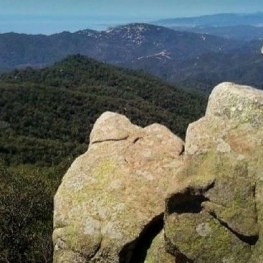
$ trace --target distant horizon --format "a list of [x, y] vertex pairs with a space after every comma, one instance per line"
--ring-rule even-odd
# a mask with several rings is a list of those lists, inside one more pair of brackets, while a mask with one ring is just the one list
[[[174, 19], [195, 18], [207, 16], [222, 15], [244, 15], [263, 14], [263, 11], [259, 11], [255, 12], [243, 12], [237, 13], [231, 12], [206, 14], [190, 16], [160, 17], [144, 19], [142, 18], [131, 17], [127, 18], [115, 16], [103, 16], [99, 17], [93, 16], [74, 16], [76, 15], [69, 16], [41, 15], [43, 16], [35, 15], [2, 15], [0, 22], [0, 34], [9, 33], [29, 34], [36, 35], [40, 34], [45, 35], [50, 35], [64, 32], [68, 32], [72, 33], [83, 30], [87, 30], [104, 31], [111, 27], [115, 27], [132, 23], [146, 23], [150, 24], [158, 21]], [[30, 24], [30, 27], [27, 26]]]
[[61, 1], [47, 0], [0, 0], [0, 33], [9, 32], [13, 32], [31, 34], [52, 34], [64, 31], [74, 32], [80, 30], [86, 29], [103, 30], [116, 25], [138, 22], [150, 23], [153, 21], [164, 19], [182, 18], [225, 13], [234, 13], [241, 14], [263, 12], [263, 5], [262, 0], [188, 0], [97, 0], [65, 0]]

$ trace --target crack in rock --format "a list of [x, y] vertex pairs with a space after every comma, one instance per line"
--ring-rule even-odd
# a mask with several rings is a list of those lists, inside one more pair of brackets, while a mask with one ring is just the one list
[[95, 144], [105, 142], [111, 142], [124, 141], [128, 139], [129, 137], [130, 136], [125, 136], [125, 137], [117, 139], [110, 138], [112, 139], [97, 140], [93, 141], [92, 144]]
[[[184, 193], [178, 193], [170, 196], [167, 202], [166, 212], [169, 216], [174, 213], [177, 214], [187, 214], [185, 213], [194, 214], [198, 214], [203, 212], [201, 211], [205, 211], [213, 217], [221, 226], [225, 228], [229, 231], [242, 242], [247, 244], [250, 246], [255, 246], [259, 238], [259, 234], [253, 235], [245, 235], [240, 233], [229, 226], [229, 224], [218, 217], [215, 212], [206, 210], [204, 205], [207, 201], [207, 203], [212, 203], [209, 198], [205, 196], [208, 190], [214, 187], [214, 183], [205, 189], [200, 190], [191, 188], [191, 187], [187, 188]], [[193, 261], [189, 259], [179, 250], [175, 249], [174, 253], [176, 256], [176, 262], [183, 263], [192, 263]]]
[[246, 243], [251, 246], [255, 245], [257, 242], [259, 238], [259, 235], [248, 236], [244, 235], [241, 234], [236, 231], [230, 227], [227, 223], [223, 221], [219, 218], [217, 217], [215, 213], [210, 212], [209, 214], [215, 219], [224, 227], [232, 233], [240, 240], [245, 243]]
[[193, 261], [188, 258], [184, 255], [180, 253], [176, 256], [176, 263], [195, 263]]
[[139, 235], [138, 238], [125, 245], [119, 254], [119, 262], [122, 263], [144, 263], [145, 260], [147, 255], [147, 251], [150, 247], [155, 237], [162, 231], [164, 223], [163, 219], [164, 215], [164, 213], [161, 214], [153, 218], [144, 228]]
[[[205, 202], [209, 202], [212, 203], [209, 198], [207, 198], [201, 194], [202, 195], [192, 195], [188, 193], [180, 193], [175, 195], [171, 198], [169, 200], [168, 207], [168, 211], [167, 209], [168, 214], [177, 213], [177, 214], [190, 213], [200, 213], [204, 210], [205, 210], [202, 204]], [[239, 233], [230, 227], [227, 223], [222, 220], [213, 212], [209, 211], [208, 213], [215, 219], [224, 227], [230, 231], [233, 234], [240, 240], [250, 245], [255, 245], [258, 240], [259, 236], [257, 235], [247, 236]]]
[[133, 144], [135, 144], [144, 137], [138, 137], [133, 140]]

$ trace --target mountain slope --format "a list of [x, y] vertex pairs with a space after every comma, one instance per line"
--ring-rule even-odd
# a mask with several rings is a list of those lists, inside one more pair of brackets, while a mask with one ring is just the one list
[[28, 66], [37, 67], [41, 67], [49, 65], [70, 55], [79, 53], [112, 64], [125, 66], [129, 66], [131, 62], [135, 63], [138, 59], [156, 55], [165, 52], [171, 60], [179, 61], [209, 52], [221, 52], [232, 49], [239, 45], [239, 42], [235, 42], [216, 37], [188, 32], [179, 32], [163, 27], [146, 24], [128, 24], [130, 25], [116, 27], [109, 30], [100, 32], [89, 30], [79, 31], [75, 33], [65, 32], [49, 36], [39, 35], [30, 35], [10, 33], [4, 34], [0, 34], [0, 69], [11, 69]]
[[[262, 41], [258, 40], [250, 42], [231, 40], [205, 34], [200, 34], [189, 32], [182, 32], [158, 26], [146, 24], [131, 24], [127, 25], [115, 27], [106, 31], [99, 32], [91, 30], [84, 30], [73, 33], [65, 32], [49, 36], [39, 35], [24, 35], [12, 33], [0, 35], [0, 71], [10, 69], [30, 66], [36, 68], [51, 64], [66, 57], [68, 54], [83, 54], [107, 63], [137, 70], [141, 70], [161, 78], [169, 83], [178, 84], [181, 88], [191, 85], [190, 89], [200, 91], [206, 90], [206, 92], [219, 82], [227, 80], [234, 80], [241, 84], [255, 85], [256, 87], [261, 88], [263, 83], [261, 78], [257, 72], [261, 71], [260, 63], [251, 63], [254, 61], [260, 61], [262, 56], [260, 52]], [[250, 67], [245, 68], [252, 74], [243, 74], [240, 78], [240, 74], [232, 67], [243, 67], [243, 64], [250, 64]], [[226, 72], [228, 72], [226, 80], [225, 78]]]
[[226, 81], [235, 82], [241, 84], [254, 86], [259, 89], [263, 89], [263, 77], [262, 73], [263, 67], [263, 58], [260, 49], [262, 44], [261, 41], [252, 41], [241, 48], [224, 54], [206, 54], [191, 60], [185, 61], [185, 63], [181, 65], [181, 75], [171, 74], [175, 82], [185, 88], [194, 89], [206, 94], [210, 93], [212, 87], [221, 82]]
[[263, 26], [260, 27], [248, 25], [238, 25], [234, 26], [227, 26], [221, 27], [217, 26], [211, 27], [213, 26], [205, 26], [189, 27], [185, 26], [181, 27], [176, 26], [172, 27], [171, 28], [177, 31], [187, 31], [202, 34], [207, 34], [225, 38], [227, 39], [231, 39], [245, 41], [250, 41], [258, 39], [262, 40], [263, 38]]
[[117, 68], [77, 55], [68, 58], [47, 69], [37, 70], [14, 71], [13, 73], [3, 74], [0, 78], [0, 90], [1, 94], [0, 103], [0, 149], [1, 157], [10, 163], [36, 163], [40, 165], [46, 165], [57, 164], [66, 158], [75, 157], [87, 147], [88, 140], [87, 136], [94, 122], [102, 112], [109, 110], [124, 113], [134, 122], [142, 126], [155, 122], [163, 123], [172, 129], [176, 133], [182, 137], [188, 124], [202, 114], [205, 103], [202, 97], [179, 90], [174, 87], [166, 85], [157, 80], [142, 74]]

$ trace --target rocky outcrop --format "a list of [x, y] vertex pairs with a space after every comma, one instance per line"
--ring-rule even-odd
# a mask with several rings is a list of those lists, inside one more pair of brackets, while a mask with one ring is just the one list
[[76, 159], [64, 177], [55, 197], [54, 224], [54, 263], [106, 262], [111, 263], [171, 263], [203, 262], [241, 263], [246, 262], [259, 263], [263, 262], [263, 149], [263, 92], [249, 87], [236, 85], [232, 83], [222, 83], [216, 87], [210, 96], [205, 116], [188, 127], [185, 143], [163, 126], [156, 124], [143, 128], [134, 125], [124, 116], [114, 113], [106, 112], [97, 120], [91, 133], [89, 149], [85, 154]]
[[177, 169], [182, 163], [182, 154], [184, 147], [184, 142], [163, 126], [154, 124], [143, 129], [130, 123], [126, 117], [115, 113], [106, 112], [97, 120], [91, 133], [89, 150], [74, 162], [65, 176], [55, 198], [54, 231], [55, 254], [54, 261], [63, 263], [68, 262], [144, 262], [148, 248], [154, 238], [163, 228], [164, 199], [171, 183], [176, 175], [172, 171]]
[[262, 226], [263, 220], [262, 216], [263, 210], [262, 204], [263, 148], [263, 92], [244, 86], [240, 86], [230, 83], [223, 83], [215, 88], [210, 96], [205, 117], [190, 125], [187, 131], [184, 168], [178, 174], [174, 192], [166, 198], [165, 224], [166, 242], [168, 251], [176, 257], [184, 256], [190, 262], [200, 263], [207, 262], [243, 263], [248, 262], [262, 262]]

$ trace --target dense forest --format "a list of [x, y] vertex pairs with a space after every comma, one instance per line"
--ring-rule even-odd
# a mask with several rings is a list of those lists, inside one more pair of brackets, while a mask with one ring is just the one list
[[187, 92], [177, 88], [163, 83], [157, 79], [140, 72], [136, 72], [107, 65], [75, 54], [48, 68], [36, 70], [30, 68], [20, 71], [16, 71], [0, 75], [0, 160], [0, 178], [1, 182], [0, 211], [0, 262], [24, 263], [29, 262], [52, 262], [52, 223], [53, 197], [63, 175], [75, 157], [87, 150], [89, 140], [88, 136], [95, 121], [101, 113], [108, 110], [125, 114], [133, 122], [142, 126], [157, 122], [165, 125], [178, 135], [184, 137], [187, 125], [204, 114], [206, 99], [196, 94]]

